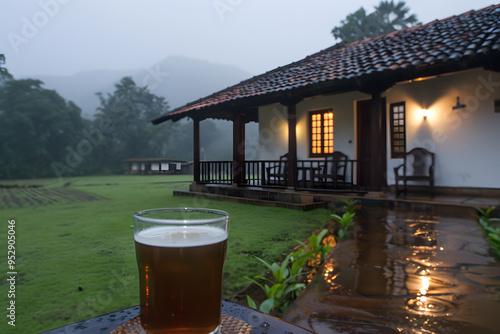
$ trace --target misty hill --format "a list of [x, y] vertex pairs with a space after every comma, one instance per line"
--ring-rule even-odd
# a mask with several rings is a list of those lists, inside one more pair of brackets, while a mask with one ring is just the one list
[[253, 75], [234, 66], [212, 63], [207, 61], [179, 56], [171, 56], [150, 67], [136, 70], [98, 70], [79, 73], [71, 76], [41, 76], [37, 78], [45, 83], [44, 87], [48, 89], [55, 89], [64, 99], [72, 101], [82, 109], [82, 117], [91, 118], [100, 104], [96, 92], [109, 93], [114, 92], [114, 86], [122, 77], [131, 76], [138, 86], [148, 86], [150, 91], [156, 95], [165, 97], [172, 109], [235, 84]]

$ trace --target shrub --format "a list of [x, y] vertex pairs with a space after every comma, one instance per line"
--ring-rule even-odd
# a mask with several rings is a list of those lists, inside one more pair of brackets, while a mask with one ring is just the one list
[[483, 230], [487, 235], [486, 239], [490, 244], [493, 248], [495, 252], [497, 257], [500, 258], [500, 227], [496, 226], [493, 226], [492, 222], [500, 222], [500, 218], [493, 218], [489, 216], [495, 209], [495, 207], [489, 207], [488, 209], [484, 210], [478, 207], [475, 207], [479, 214], [475, 215], [478, 219], [479, 224]]
[[275, 262], [271, 264], [258, 257], [253, 257], [266, 266], [272, 275], [268, 277], [257, 275], [252, 279], [247, 277], [246, 278], [259, 287], [265, 292], [267, 298], [258, 305], [251, 297], [247, 295], [247, 302], [249, 306], [253, 308], [269, 314], [283, 312], [287, 309], [290, 303], [297, 298], [299, 294], [303, 291], [307, 284], [300, 282], [299, 277], [304, 274], [304, 267], [319, 266], [323, 261], [324, 257], [331, 251], [333, 245], [327, 244], [325, 236], [328, 231], [324, 229], [317, 235], [313, 233], [308, 239], [309, 245], [299, 242], [303, 246], [295, 251], [290, 252], [285, 258], [281, 264]]

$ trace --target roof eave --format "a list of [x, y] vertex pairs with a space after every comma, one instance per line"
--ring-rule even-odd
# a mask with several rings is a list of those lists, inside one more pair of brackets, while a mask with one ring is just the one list
[[275, 103], [287, 104], [291, 101], [299, 101], [308, 97], [352, 91], [359, 91], [369, 94], [377, 92], [382, 92], [399, 82], [430, 76], [443, 74], [481, 67], [489, 70], [500, 71], [500, 51], [490, 51], [490, 52], [472, 57], [463, 57], [459, 59], [446, 61], [428, 65], [409, 66], [404, 68], [381, 70], [355, 77], [314, 82], [304, 86], [296, 87], [253, 96], [237, 98], [232, 100], [199, 108], [188, 110], [184, 112], [175, 112], [189, 106], [185, 106], [177, 109], [168, 114], [159, 117], [152, 120], [152, 124], [159, 124], [168, 120], [177, 121], [185, 117], [195, 118], [200, 120], [213, 117], [217, 118], [231, 120], [235, 112], [239, 112], [247, 109]]

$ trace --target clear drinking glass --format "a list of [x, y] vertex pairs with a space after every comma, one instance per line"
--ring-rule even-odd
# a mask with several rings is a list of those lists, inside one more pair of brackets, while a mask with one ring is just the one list
[[134, 215], [135, 225], [134, 237], [140, 278], [140, 313], [141, 325], [147, 333], [187, 333], [198, 334], [220, 333], [222, 281], [222, 271], [226, 253], [229, 214], [218, 210], [194, 208], [166, 208], [140, 211]]

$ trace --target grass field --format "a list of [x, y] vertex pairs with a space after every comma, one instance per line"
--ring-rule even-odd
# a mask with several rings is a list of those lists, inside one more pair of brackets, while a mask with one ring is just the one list
[[[0, 211], [4, 227], [0, 231], [0, 249], [7, 255], [8, 220], [15, 220], [16, 252], [15, 298], [7, 298], [10, 285], [5, 281], [8, 277], [7, 256], [3, 256], [0, 287], [2, 318], [0, 333], [36, 333], [138, 304], [138, 279], [134, 248], [132, 214], [143, 209], [165, 207], [206, 207], [224, 210], [230, 213], [230, 223], [227, 258], [224, 269], [224, 295], [229, 298], [248, 283], [243, 276], [251, 276], [264, 272], [264, 267], [256, 262], [250, 255], [256, 255], [275, 262], [286, 251], [297, 244], [296, 240], [305, 240], [313, 230], [320, 228], [329, 221], [329, 212], [323, 209], [306, 212], [278, 208], [260, 207], [229, 202], [187, 197], [175, 197], [171, 194], [175, 188], [186, 189], [191, 181], [191, 176], [124, 176], [70, 177], [61, 182], [56, 179], [18, 180], [0, 182]], [[15, 300], [16, 312], [15, 327], [8, 325], [7, 310], [10, 300]]]

